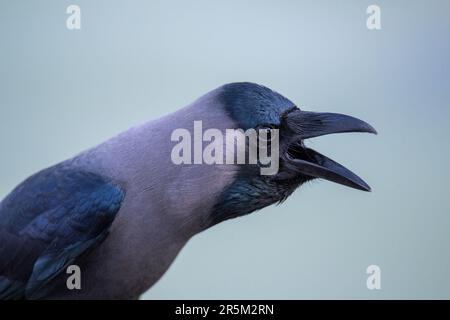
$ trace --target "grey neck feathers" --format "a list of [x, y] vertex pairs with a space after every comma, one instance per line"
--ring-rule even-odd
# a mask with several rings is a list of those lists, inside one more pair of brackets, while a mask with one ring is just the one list
[[171, 135], [174, 129], [183, 128], [192, 132], [194, 120], [202, 120], [203, 131], [213, 127], [222, 130], [236, 127], [235, 123], [228, 115], [219, 99], [220, 89], [216, 89], [195, 101], [191, 104], [171, 114], [130, 129], [78, 157], [83, 165], [87, 164], [96, 171], [114, 179], [122, 184], [129, 195], [139, 198], [140, 205], [136, 208], [135, 217], [145, 223], [148, 215], [159, 216], [163, 215], [175, 225], [183, 225], [187, 233], [195, 233], [209, 225], [210, 216], [214, 206], [222, 194], [233, 182], [238, 171], [236, 167], [231, 165], [175, 165], [171, 159], [171, 151], [176, 142], [171, 141]]

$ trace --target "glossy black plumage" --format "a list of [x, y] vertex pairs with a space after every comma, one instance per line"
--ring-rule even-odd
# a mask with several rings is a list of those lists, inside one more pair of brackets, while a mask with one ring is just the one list
[[111, 181], [96, 174], [77, 170], [61, 164], [44, 170], [32, 176], [21, 184], [0, 203], [0, 299], [41, 298], [51, 290], [53, 279], [78, 257], [97, 244], [106, 236], [109, 227], [120, 207], [124, 194], [120, 187]]

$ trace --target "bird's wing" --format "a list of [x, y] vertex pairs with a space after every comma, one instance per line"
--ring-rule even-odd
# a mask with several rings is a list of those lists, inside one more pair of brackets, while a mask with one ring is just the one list
[[101, 242], [105, 237], [111, 224], [123, 201], [124, 192], [118, 185], [106, 178], [96, 174], [71, 168], [63, 165], [59, 165], [40, 172], [27, 179], [0, 203], [0, 299], [42, 298], [52, 289], [52, 280], [78, 257]]

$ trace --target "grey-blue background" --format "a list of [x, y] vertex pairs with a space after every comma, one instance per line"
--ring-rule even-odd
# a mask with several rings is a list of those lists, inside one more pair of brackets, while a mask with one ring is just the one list
[[[167, 274], [142, 298], [450, 298], [449, 180], [450, 94], [450, 3], [446, 1], [144, 1], [12, 1], [0, 0], [0, 199], [30, 174], [97, 144], [137, 123], [163, 115], [182, 107], [207, 91], [227, 82], [252, 81], [271, 87], [306, 109], [347, 113], [367, 120], [377, 128], [379, 135], [337, 135], [316, 139], [309, 144], [349, 167], [366, 179], [375, 191], [364, 193], [324, 181], [305, 186], [280, 207], [269, 207], [256, 214], [223, 223], [193, 238], [183, 250]], [[380, 265], [382, 272], [382, 290], [370, 292], [366, 287], [366, 267], [371, 264]], [[82, 13], [82, 30], [67, 31], [65, 9], [70, 4], [80, 5]], [[382, 31], [369, 31], [366, 27], [366, 7], [375, 3], [381, 7]]]

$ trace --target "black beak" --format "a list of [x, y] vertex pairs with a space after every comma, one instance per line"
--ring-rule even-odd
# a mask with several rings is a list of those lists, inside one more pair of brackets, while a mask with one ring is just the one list
[[321, 178], [364, 191], [370, 191], [370, 186], [355, 174], [340, 164], [313, 150], [305, 147], [302, 140], [329, 134], [349, 132], [364, 132], [377, 134], [376, 130], [366, 122], [353, 117], [341, 114], [331, 113], [319, 113], [303, 111], [296, 109], [286, 114], [284, 118], [285, 124], [294, 139], [286, 151], [287, 165], [290, 169], [298, 173], [317, 178]]

